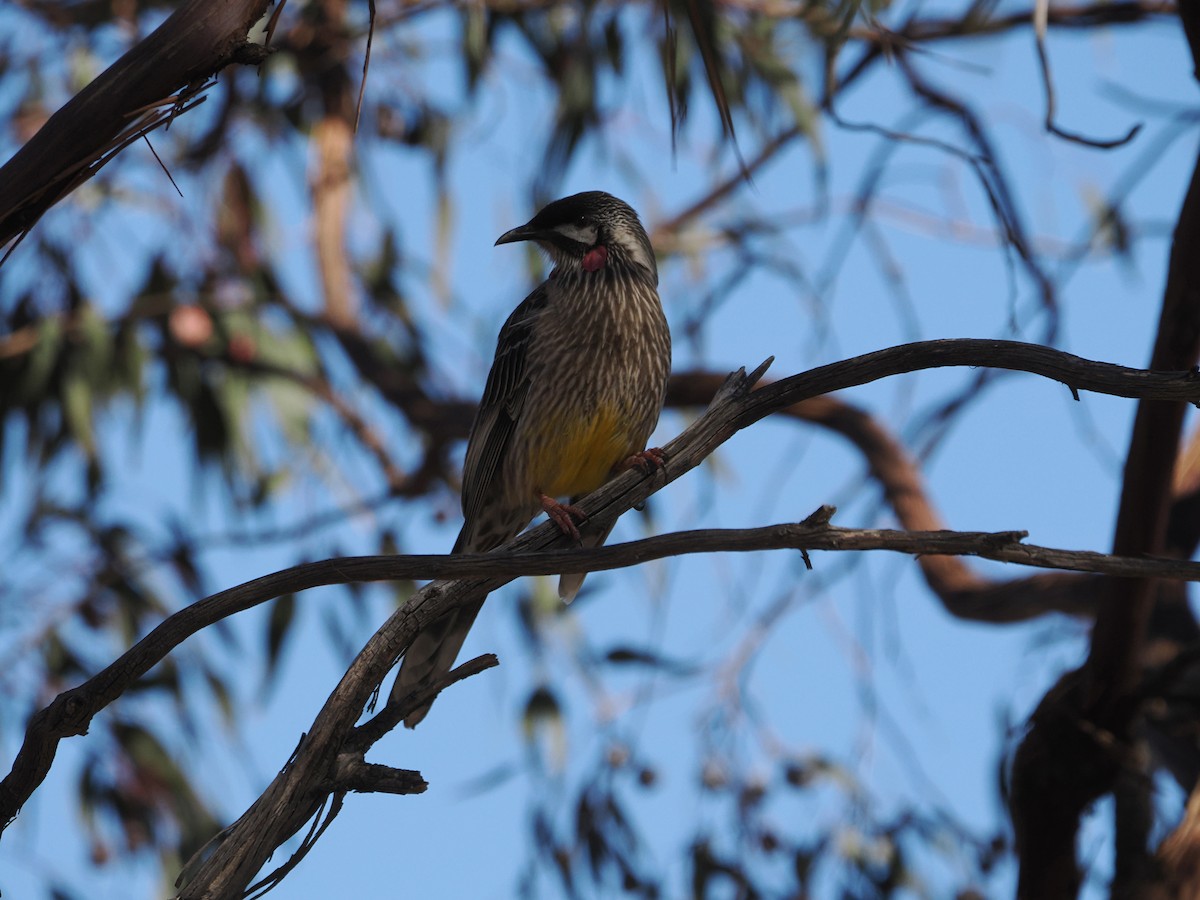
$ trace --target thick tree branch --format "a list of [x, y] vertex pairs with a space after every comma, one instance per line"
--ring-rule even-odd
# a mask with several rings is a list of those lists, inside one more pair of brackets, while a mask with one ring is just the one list
[[[235, 826], [236, 834], [209, 859], [184, 897], [234, 897], [262, 866], [276, 846], [302, 826], [331, 765], [366, 702], [419, 629], [440, 618], [449, 610], [501, 585], [502, 578], [484, 582], [436, 582], [419, 592], [384, 624], [369, 641], [324, 706], [291, 765], [281, 773]], [[665, 448], [669, 459], [661, 474], [668, 483], [691, 469], [734, 433], [773, 412], [810, 397], [913, 369], [962, 364], [1026, 369], [1065, 382], [1073, 388], [1120, 394], [1147, 391], [1177, 394], [1195, 403], [1197, 377], [1186, 372], [1166, 376], [1093, 363], [1048, 349], [1000, 341], [924, 342], [879, 352], [818, 369], [751, 392], [763, 368], [749, 376], [732, 377], [705, 415]], [[590, 518], [584, 527], [602, 527], [653, 492], [650, 479], [629, 471], [585, 499], [581, 505]], [[514, 551], [540, 549], [562, 539], [548, 523], [517, 539], [507, 548]]]
[[[1129, 449], [1113, 547], [1117, 554], [1163, 553], [1165, 545], [1176, 458], [1180, 447], [1185, 407], [1179, 403], [1139, 402]], [[1166, 368], [1193, 368], [1200, 359], [1200, 260], [1194, 250], [1200, 243], [1200, 161], [1198, 157], [1174, 232], [1166, 287], [1150, 366]], [[1110, 707], [1132, 691], [1140, 676], [1141, 645], [1153, 600], [1152, 583], [1120, 585], [1106, 610], [1097, 621], [1089, 657], [1098, 704]], [[1194, 40], [1195, 22], [1200, 15], [1187, 4], [1179, 9], [1189, 40]], [[1193, 55], [1200, 60], [1200, 46], [1193, 46]]]
[[[1123, 396], [1200, 400], [1200, 379], [1192, 373], [1153, 373], [1098, 363], [1050, 349], [1006, 341], [929, 341], [871, 353], [751, 390], [766, 366], [751, 375], [732, 375], [707, 412], [667, 447], [665, 469], [650, 477], [627, 471], [581, 502], [589, 518], [583, 528], [601, 528], [665, 484], [685, 474], [740, 429], [805, 399], [890, 375], [948, 365], [990, 366], [1026, 370], [1064, 382], [1074, 390], [1085, 389]], [[419, 592], [391, 617], [368, 642], [319, 713], [291, 762], [233, 828], [231, 835], [203, 862], [182, 897], [237, 897], [278, 846], [303, 826], [327, 795], [334, 766], [371, 694], [417, 632], [456, 606], [517, 576], [502, 573], [501, 557], [465, 558], [456, 562], [458, 577], [475, 564], [487, 580], [436, 581]], [[309, 567], [255, 580], [186, 608], [81, 687], [68, 691], [32, 719], [11, 774], [0, 784], [0, 818], [10, 819], [46, 774], [61, 737], [84, 732], [92, 715], [152, 667], [167, 652], [219, 611], [224, 615], [260, 601], [264, 591], [275, 595], [323, 583], [350, 582], [372, 578], [372, 566], [395, 566], [395, 558], [339, 561], [319, 576]], [[564, 540], [558, 530], [547, 523], [523, 535], [505, 548], [514, 554], [540, 550]], [[601, 561], [569, 562], [569, 553], [544, 571], [583, 570]], [[375, 578], [405, 577], [394, 567], [386, 573], [374, 568]]]
[[148, 111], [185, 104], [208, 78], [233, 62], [259, 63], [265, 55], [262, 47], [247, 43], [247, 33], [265, 12], [269, 0], [187, 0], [165, 21], [53, 115], [0, 170], [0, 247], [26, 232], [54, 204], [97, 172], [130, 137], [168, 122], [174, 111], [145, 118]]
[[[881, 550], [917, 555], [967, 555], [1022, 565], [1127, 577], [1155, 576], [1200, 582], [1200, 564], [1173, 560], [1122, 558], [1089, 551], [1070, 551], [1021, 543], [1025, 532], [925, 532], [809, 526], [800, 523], [745, 529], [712, 529], [680, 532], [597, 548], [480, 554], [343, 557], [295, 566], [216, 594], [173, 614], [123, 656], [86, 683], [64, 693], [29, 722], [24, 745], [9, 775], [0, 785], [0, 817], [9, 822], [48, 771], [58, 740], [87, 732], [90, 720], [186, 639], [217, 622], [282, 595], [328, 585], [400, 580], [499, 578], [502, 583], [523, 576], [615, 570], [673, 556], [702, 553], [780, 550], [868, 551]], [[365, 748], [403, 718], [404, 710], [379, 714], [388, 726], [363, 727], [359, 744]], [[437, 690], [496, 663], [487, 657], [460, 669]], [[553, 539], [553, 528], [544, 530]]]
[[[1124, 482], [1113, 547], [1113, 553], [1131, 555], [1164, 553], [1176, 455], [1180, 446], [1185, 408], [1184, 404], [1143, 401], [1139, 405], [1126, 463]], [[1200, 266], [1193, 249], [1200, 244], [1200, 165], [1198, 161], [1175, 235], [1169, 276], [1152, 364], [1173, 367], [1194, 366], [1200, 357]], [[1154, 597], [1154, 584], [1115, 585], [1108, 606], [1097, 621], [1089, 661], [1093, 674], [1097, 703], [1110, 709], [1131, 693], [1140, 677], [1142, 643]]]
[[[1020, 863], [1019, 896], [1027, 900], [1075, 896], [1081, 878], [1074, 850], [1081, 814], [1095, 799], [1112, 791], [1122, 772], [1136, 766], [1134, 734], [1142, 712], [1138, 689], [1145, 660], [1147, 629], [1159, 586], [1148, 580], [1107, 581], [1085, 666], [1064, 676], [1041, 702], [1014, 760], [1010, 806]], [[1182, 404], [1143, 400], [1138, 406], [1126, 462], [1113, 546], [1115, 554], [1140, 556], [1165, 554], [1174, 474], [1186, 407]], [[1175, 228], [1165, 290], [1151, 363], [1154, 367], [1191, 368], [1200, 360], [1200, 260], [1194, 250], [1200, 242], [1200, 161], [1199, 157]], [[1117, 893], [1134, 888], [1125, 874], [1147, 872], [1146, 847], [1118, 841], [1114, 888]], [[1179, 11], [1195, 64], [1200, 60], [1200, 14], [1194, 4], [1180, 4]]]

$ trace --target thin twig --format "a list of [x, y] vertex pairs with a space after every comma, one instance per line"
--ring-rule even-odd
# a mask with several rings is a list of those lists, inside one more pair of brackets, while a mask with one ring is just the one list
[[171, 174], [169, 170], [151, 143], [148, 136], [144, 134], [142, 137], [150, 151], [166, 176], [181, 199], [184, 195]]
[[369, 23], [359, 91], [356, 106], [353, 132], [358, 132], [371, 54], [373, 37], [376, 19], [376, 5], [375, 0], [368, 0], [369, 16]]
[[1056, 96], [1046, 43], [1046, 34], [1049, 11], [1049, 0], [1036, 0], [1033, 15], [1035, 43], [1046, 103], [1044, 124], [1047, 131], [1061, 138], [1081, 145], [1099, 149], [1114, 149], [1131, 141], [1143, 127], [1141, 123], [1134, 124], [1123, 137], [1114, 139], [1093, 139], [1061, 128], [1055, 123], [1056, 115]]

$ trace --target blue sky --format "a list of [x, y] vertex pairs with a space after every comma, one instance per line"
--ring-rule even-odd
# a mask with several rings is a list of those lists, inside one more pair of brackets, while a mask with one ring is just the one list
[[[382, 740], [370, 759], [423, 772], [432, 788], [411, 798], [351, 796], [336, 824], [274, 896], [507, 897], [529, 857], [527, 815], [534, 797], [560, 798], [615, 735], [660, 773], [655, 789], [629, 795], [655, 855], [653, 865], [684, 885], [683, 849], [697, 821], [720, 835], [726, 821], [718, 801], [695, 788], [705, 760], [698, 734], [720, 700], [710, 683], [618, 672], [597, 685], [572, 660], [571, 647], [641, 646], [716, 671], [746, 638], [757, 615], [782, 595], [794, 600], [749, 670], [748, 693], [771, 726], [755, 736], [745, 721], [730, 756], [767, 778], [789, 754], [823, 753], [853, 771], [885, 811], [930, 797], [984, 838], [1002, 817], [995, 787], [1003, 720], [1019, 722], [1063, 669], [1079, 662], [1085, 647], [1081, 628], [1064, 620], [995, 628], [952, 620], [925, 589], [911, 559], [881, 554], [862, 560], [815, 553], [810, 574], [789, 554], [754, 554], [666, 562], [589, 579], [590, 590], [546, 637], [550, 650], [538, 661], [524, 652], [514, 610], [519, 593], [549, 588], [531, 580], [492, 596], [463, 654], [498, 651], [504, 664], [447, 692], [421, 728]], [[1190, 59], [1176, 24], [1082, 34], [1050, 33], [1062, 125], [1107, 138], [1146, 118], [1144, 133], [1129, 146], [1107, 154], [1057, 141], [1040, 131], [1043, 102], [1030, 33], [939, 45], [917, 64], [928, 77], [969, 93], [988, 118], [1034, 243], [1053, 247], [1086, 237], [1090, 202], [1134, 172], [1142, 176], [1124, 212], [1136, 223], [1157, 226], [1126, 260], [1090, 261], [1064, 284], [1060, 348], [1086, 357], [1140, 367], [1147, 361], [1164, 277], [1168, 233], [1195, 158], [1194, 128], [1157, 151], [1169, 126], [1115, 93], [1182, 105], [1193, 98]], [[1043, 333], [1032, 285], [985, 241], [991, 220], [969, 168], [934, 149], [901, 147], [881, 191], [875, 222], [902, 274], [901, 298], [881, 274], [879, 246], [855, 237], [828, 288], [815, 297], [766, 272], [754, 273], [712, 316], [696, 343], [680, 332], [712, 284], [735, 263], [719, 246], [663, 265], [661, 292], [676, 335], [675, 367], [726, 371], [774, 355], [773, 377], [915, 338], [1006, 336], [1034, 340]], [[961, 417], [925, 467], [931, 493], [951, 527], [967, 530], [1027, 529], [1033, 542], [1076, 549], [1108, 548], [1133, 402], [1085, 394], [1078, 404], [1060, 384], [1018, 374], [1000, 380]], [[527, 137], [547, 127], [550, 99], [525, 51], [508, 40], [483, 92], [454, 125], [461, 139], [447, 169], [453, 210], [446, 298], [425, 278], [407, 280], [413, 311], [438, 359], [446, 394], [478, 395], [500, 322], [531, 285], [523, 252], [491, 245], [498, 234], [529, 217], [525, 189], [540, 162]], [[884, 522], [858, 456], [839, 439], [793, 423], [764, 422], [730, 441], [709, 464], [657, 494], [647, 516], [627, 516], [616, 538], [690, 527], [738, 527], [801, 519], [824, 502], [839, 504], [841, 526]], [[346, 664], [320, 621], [347, 593], [331, 588], [307, 592], [275, 689], [263, 697], [257, 665], [246, 666], [240, 700], [245, 717], [231, 749], [181, 743], [224, 816], [237, 816], [288, 756]], [[650, 226], [696, 199], [714, 170], [733, 171], [706, 109], [697, 109], [678, 156], [671, 159], [667, 109], [654, 63], [642, 53], [604, 148], [588, 143], [575, 158], [559, 193], [603, 187], [634, 203]], [[1, 888], [22, 898], [43, 869], [62, 865], [99, 900], [160, 893], [151, 866], [89, 871], [75, 833], [70, 772], [93, 747], [86, 738], [67, 741], [52, 774], [0, 849]], [[234, 514], [190, 473], [183, 417], [163, 403], [151, 403], [139, 436], [127, 438], [119, 409], [105, 435], [110, 454], [130, 461], [121, 503], [226, 528]], [[425, 505], [397, 505], [286, 547], [224, 548], [205, 554], [213, 591], [281, 567], [301, 556], [372, 551], [379, 528], [393, 527], [414, 553], [445, 550], [457, 532], [456, 497]], [[428, 161], [410, 152], [363, 146], [354, 246], [371, 246], [385, 216], [394, 217], [408, 255], [432, 262], [436, 196]], [[817, 285], [844, 236], [846, 209], [881, 138], [821, 123], [833, 216], [821, 224], [789, 230], [778, 240]], [[264, 163], [262, 188], [272, 198], [272, 247], [297, 294], [318, 301], [300, 188], [283, 164], [307, 152], [296, 143], [246, 149]], [[815, 205], [814, 149], [801, 141], [755, 176], [754, 184], [700, 222], [716, 228], [748, 210], [785, 214]], [[904, 435], [911, 419], [968, 382], [971, 372], [941, 371], [892, 379], [846, 393]], [[519, 712], [532, 683], [552, 683], [567, 705], [565, 771], [531, 775]], [[170, 242], [153, 215], [137, 213], [121, 225], [132, 238], [92, 255], [101, 303], [119, 309], [147, 249]], [[368, 82], [368, 92], [430, 91], [459, 106], [451, 20], [430, 15], [418, 34], [435, 53], [403, 67], [408, 83]], [[895, 74], [881, 65], [839, 107], [845, 119], [895, 125], [908, 106]], [[293, 484], [276, 524], [379, 489], [376, 474], [353, 458], [344, 484]], [[832, 797], [773, 803], [768, 815], [786, 832], [844, 823], [845, 808]], [[386, 406], [360, 397], [402, 456], [413, 448]], [[954, 864], [929, 863], [931, 897], [957, 884]], [[259, 609], [236, 623], [248, 647], [261, 642], [266, 613]], [[379, 61], [396, 61], [409, 34], [395, 29], [376, 43]], [[1084, 834], [1085, 856], [1103, 861], [1106, 829], [1093, 823]], [[683, 414], [667, 413], [657, 435], [663, 443], [687, 424]], [[119, 160], [144, 182], [140, 147]], [[953, 130], [919, 124], [922, 134], [962, 143]], [[369, 623], [382, 621], [387, 600], [372, 593]], [[932, 232], [930, 222], [960, 226], [960, 240]], [[978, 563], [997, 578], [1026, 574], [1010, 567]], [[177, 123], [182, 136], [203, 130], [202, 116]], [[629, 14], [629, 33], [647, 26], [639, 13]], [[4, 730], [6, 755], [18, 734]], [[0, 499], [17, 507], [11, 485]]]

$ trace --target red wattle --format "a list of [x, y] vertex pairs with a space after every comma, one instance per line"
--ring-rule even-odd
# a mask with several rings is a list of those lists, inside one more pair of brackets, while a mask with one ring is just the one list
[[582, 261], [582, 268], [588, 272], [595, 272], [605, 267], [607, 260], [608, 252], [606, 247], [602, 245], [598, 245], [586, 253]]

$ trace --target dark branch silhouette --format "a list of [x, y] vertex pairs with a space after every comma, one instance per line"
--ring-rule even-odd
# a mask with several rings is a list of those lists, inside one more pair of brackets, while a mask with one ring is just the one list
[[[330, 561], [276, 573], [218, 594], [177, 613], [117, 661], [81, 686], [63, 694], [33, 718], [10, 775], [0, 785], [0, 816], [9, 821], [49, 771], [60, 738], [85, 732], [91, 717], [163, 658], [178, 643], [207, 624], [280, 594], [323, 584], [448, 573], [467, 580], [435, 582], [420, 591], [370, 639], [324, 707], [289, 764], [207, 859], [199, 862], [181, 897], [236, 896], [262, 867], [273, 850], [299, 830], [325, 802], [338, 781], [331, 773], [366, 703], [418, 630], [443, 615], [452, 605], [493, 590], [522, 573], [598, 569], [681, 552], [690, 546], [730, 549], [787, 546], [799, 549], [884, 548], [912, 553], [965, 552], [1034, 564], [1089, 566], [1085, 570], [1131, 575], [1169, 571], [1150, 560], [1104, 560], [1097, 554], [1072, 554], [1019, 545], [1019, 532], [998, 535], [906, 534], [788, 526], [750, 532], [666, 536], [586, 554], [568, 550], [530, 559], [527, 554], [561, 542], [562, 535], [546, 523], [509, 544], [504, 555], [456, 558], [373, 557]], [[665, 469], [650, 477], [628, 471], [583, 501], [588, 527], [600, 527], [700, 463], [736, 431], [811, 397], [900, 373], [951, 365], [987, 365], [1032, 372], [1063, 382], [1071, 388], [1125, 396], [1200, 400], [1200, 380], [1192, 373], [1147, 372], [1087, 360], [1047, 348], [1004, 341], [961, 340], [923, 342], [875, 352], [793, 376], [752, 391], [767, 364], [748, 376], [734, 374], [717, 394], [707, 413], [667, 446]], [[1193, 577], [1196, 570], [1175, 562], [1173, 572]]]
[[[1148, 886], [1163, 877], [1154, 868], [1147, 849], [1149, 829], [1145, 816], [1128, 808], [1144, 804], [1144, 790], [1131, 792], [1120, 787], [1142, 776], [1137, 760], [1136, 733], [1144, 711], [1137, 692], [1143, 676], [1147, 632], [1159, 587], [1152, 579], [1105, 581], [1099, 595], [1102, 601], [1085, 666], [1064, 675], [1041, 701], [1014, 759], [1010, 806], [1021, 864], [1019, 894], [1025, 900], [1074, 896], [1082, 883], [1075, 847], [1081, 815], [1097, 798], [1114, 792], [1116, 848], [1114, 891]], [[1168, 555], [1167, 536], [1173, 497], [1173, 478], [1186, 406], [1143, 399], [1138, 406], [1126, 462], [1112, 552], [1121, 555]], [[1200, 359], [1200, 261], [1193, 250], [1200, 241], [1200, 163], [1198, 159], [1177, 220], [1151, 366], [1194, 367]], [[1200, 63], [1200, 14], [1191, 3], [1178, 8], [1195, 63]]]
[[265, 48], [247, 42], [247, 34], [268, 7], [268, 0], [214, 3], [205, 0], [187, 0], [156, 29], [65, 105], [0, 169], [0, 248], [27, 232], [49, 208], [96, 173], [125, 146], [169, 122], [185, 106], [194, 105], [212, 75], [234, 62], [256, 64], [265, 59]]

